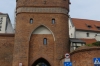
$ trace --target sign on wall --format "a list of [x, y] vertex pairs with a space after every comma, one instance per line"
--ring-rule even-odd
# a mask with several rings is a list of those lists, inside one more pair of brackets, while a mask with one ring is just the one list
[[94, 65], [95, 66], [100, 66], [100, 58], [95, 58], [93, 59]]
[[70, 54], [68, 53], [66, 53], [65, 56], [65, 58], [68, 58], [66, 59], [70, 58]]
[[64, 58], [65, 62], [70, 62], [70, 54], [68, 53], [65, 54], [65, 60]]
[[64, 66], [72, 66], [72, 62], [70, 60], [70, 54], [68, 53], [66, 53], [65, 56]]
[[64, 62], [64, 66], [72, 66], [72, 62]]

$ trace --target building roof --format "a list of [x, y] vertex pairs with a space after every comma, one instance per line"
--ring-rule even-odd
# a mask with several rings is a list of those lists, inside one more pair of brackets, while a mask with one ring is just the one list
[[70, 38], [70, 42], [75, 43], [80, 43], [91, 44], [97, 41], [95, 40], [97, 39], [91, 38], [93, 39], [81, 38]]
[[84, 43], [86, 42], [82, 40], [77, 38], [70, 38], [70, 42], [75, 43]]
[[85, 19], [72, 18], [71, 17], [72, 21], [72, 22], [77, 30], [84, 30], [95, 31], [99, 31], [100, 33], [100, 21], [91, 20]]
[[8, 15], [8, 13], [4, 13], [0, 12], [1, 15]]
[[1, 11], [0, 14], [3, 14]]
[[91, 44], [97, 41], [95, 40], [97, 39], [93, 39], [81, 38], [82, 41], [86, 42], [86, 44]]

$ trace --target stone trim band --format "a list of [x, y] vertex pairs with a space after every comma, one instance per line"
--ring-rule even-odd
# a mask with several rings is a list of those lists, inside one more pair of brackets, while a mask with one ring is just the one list
[[42, 8], [38, 7], [21, 7], [17, 9], [17, 13], [25, 12], [29, 12], [40, 13], [62, 13], [67, 15], [68, 14], [68, 10], [64, 8], [46, 8], [40, 7]]

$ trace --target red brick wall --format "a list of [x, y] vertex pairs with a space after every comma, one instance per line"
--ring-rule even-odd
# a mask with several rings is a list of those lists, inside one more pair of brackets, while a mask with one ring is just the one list
[[[53, 46], [54, 48], [55, 49], [51, 51], [54, 51], [54, 59], [52, 60], [54, 64], [51, 66], [55, 65], [53, 66], [59, 66], [60, 62], [59, 64], [60, 60], [59, 59], [67, 52], [69, 52], [69, 46], [68, 42], [69, 40], [68, 36], [69, 38], [68, 33], [69, 33], [68, 30], [68, 16], [63, 14], [40, 14], [24, 13], [20, 13], [22, 14], [17, 14], [17, 18], [16, 21], [17, 19], [16, 30], [15, 40], [14, 57], [14, 62], [13, 60], [14, 64], [13, 62], [14, 65], [12, 66], [18, 66], [18, 63], [21, 62], [22, 62], [24, 66], [28, 66], [28, 64], [29, 60], [28, 62], [29, 57], [28, 59], [29, 54], [27, 53], [31, 52], [29, 50], [29, 43], [31, 35], [31, 34], [35, 29], [41, 25], [43, 25], [50, 29], [53, 33], [55, 38], [54, 44], [55, 43]], [[33, 18], [34, 20], [33, 24], [30, 24], [29, 22], [30, 18]], [[52, 24], [52, 18], [55, 18], [56, 23], [54, 24]], [[38, 48], [40, 47], [36, 47], [34, 48]], [[47, 58], [46, 55], [45, 58]], [[40, 40], [39, 38], [38, 41]], [[47, 60], [49, 60], [48, 58]], [[18, 49], [20, 50], [17, 50]], [[52, 52], [51, 53], [52, 55]]]
[[[43, 34], [33, 34], [31, 37], [30, 43], [29, 46], [30, 44], [29, 49], [30, 49], [29, 52], [29, 66], [31, 66], [34, 62], [35, 61], [39, 58], [43, 58], [50, 62], [50, 64], [53, 64], [53, 61], [51, 60], [54, 60], [54, 39], [52, 34], [45, 34], [47, 35]], [[44, 45], [43, 43], [43, 39], [46, 38], [47, 38], [47, 45]]]
[[8, 36], [4, 35], [6, 36], [0, 34], [0, 66], [12, 66], [13, 57], [13, 53], [14, 43], [14, 36]]
[[[65, 0], [18, 0], [17, 3], [17, 7], [38, 7], [36, 6], [41, 7], [63, 7], [69, 9], [69, 0], [63, 1]], [[46, 4], [43, 3], [46, 1]]]
[[71, 59], [73, 63], [73, 66], [94, 66], [93, 62], [93, 58], [100, 58], [100, 48], [98, 47], [86, 47], [88, 48], [84, 47], [85, 48], [81, 49], [75, 51], [71, 53]]
[[[20, 62], [23, 63], [23, 66], [27, 66], [32, 64], [36, 60], [41, 57], [47, 60], [51, 65], [52, 66], [59, 66], [60, 64], [60, 60], [63, 55], [67, 52], [69, 52], [69, 36], [68, 32], [69, 34], [68, 27], [68, 15], [63, 14], [54, 12], [54, 14], [52, 13], [38, 12], [40, 13], [33, 13], [29, 11], [28, 12], [24, 13], [26, 12], [20, 13], [22, 12], [18, 13], [17, 14], [16, 21], [16, 25], [15, 40], [14, 51], [13, 62], [13, 66], [18, 66], [18, 65]], [[47, 7], [45, 8], [52, 7], [50, 8], [55, 7], [65, 8], [66, 9], [65, 11], [63, 11], [67, 13], [67, 9], [69, 9], [69, 0], [63, 1], [65, 0], [52, 0], [48, 1], [46, 0], [46, 2], [44, 5], [44, 0], [18, 0], [17, 3], [17, 8], [20, 7], [35, 7], [33, 8], [40, 7]], [[40, 27], [38, 26], [42, 25], [46, 27], [51, 30], [52, 34], [53, 32], [54, 38], [50, 35], [35, 35], [31, 36], [32, 32], [38, 27]], [[44, 37], [44, 36], [48, 37], [50, 40], [48, 45], [46, 46], [42, 45], [42, 40]], [[33, 18], [34, 21], [33, 24], [30, 24], [29, 22], [30, 18]], [[55, 18], [55, 22], [57, 23], [53, 24], [52, 23], [52, 18]], [[30, 48], [30, 45], [34, 45], [37, 47]], [[55, 41], [52, 40], [55, 38]], [[41, 54], [41, 56], [37, 55], [40, 54]], [[44, 48], [41, 50], [39, 49]], [[50, 52], [47, 52], [45, 51], [49, 51]], [[47, 57], [50, 56], [50, 58]], [[33, 41], [36, 40], [38, 41]], [[43, 53], [45, 52], [45, 54]]]

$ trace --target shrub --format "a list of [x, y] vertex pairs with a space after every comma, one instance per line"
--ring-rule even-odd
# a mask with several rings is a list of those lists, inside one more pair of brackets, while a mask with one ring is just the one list
[[91, 44], [94, 46], [100, 46], [100, 41], [98, 41]]
[[89, 46], [90, 47], [94, 45], [90, 44], [86, 44], [86, 46]]

